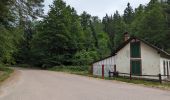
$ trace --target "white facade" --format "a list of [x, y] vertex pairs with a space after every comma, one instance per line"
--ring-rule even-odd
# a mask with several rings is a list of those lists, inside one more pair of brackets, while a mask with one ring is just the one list
[[114, 70], [114, 65], [116, 65], [117, 72], [118, 71], [124, 73], [129, 73], [130, 71], [130, 56], [129, 51], [130, 53], [130, 44], [128, 44], [118, 52], [116, 56], [113, 56], [103, 60], [97, 62], [93, 64], [93, 75], [100, 76], [102, 76], [102, 65], [104, 65], [104, 74], [106, 78], [108, 75], [109, 70], [113, 72]]
[[117, 71], [123, 73], [130, 73], [130, 43], [128, 44], [117, 53], [115, 57], [115, 62]]
[[[153, 48], [142, 42], [141, 43], [141, 58], [142, 62], [141, 60], [142, 64], [142, 74], [145, 75], [158, 75], [160, 72], [160, 55], [157, 50], [156, 50]], [[156, 79], [154, 78], [158, 79], [158, 77], [144, 77], [147, 78], [152, 78]]]

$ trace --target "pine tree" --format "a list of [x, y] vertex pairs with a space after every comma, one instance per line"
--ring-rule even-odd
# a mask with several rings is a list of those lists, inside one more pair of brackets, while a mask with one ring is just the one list
[[129, 24], [133, 21], [134, 13], [134, 12], [131, 6], [130, 7], [130, 2], [129, 4], [128, 2], [127, 7], [124, 11], [124, 15], [123, 16], [125, 23]]
[[49, 13], [48, 14], [48, 15], [39, 25], [38, 33], [36, 34], [32, 43], [33, 45], [32, 52], [34, 52], [35, 56], [35, 58], [38, 58], [40, 62], [35, 62], [41, 65], [48, 65], [73, 64], [72, 59], [75, 54], [78, 50], [80, 50], [82, 43], [81, 45], [82, 37], [82, 30], [80, 24], [78, 15], [77, 15], [75, 10], [69, 6], [65, 5], [67, 4], [61, 0], [55, 0], [50, 8], [51, 8]]
[[148, 7], [149, 8], [151, 9], [147, 9], [145, 13], [146, 13], [142, 21], [141, 21], [142, 23], [138, 26], [140, 27], [139, 30], [139, 36], [140, 36], [150, 42], [162, 48], [163, 48], [167, 47], [165, 45], [164, 39], [166, 38], [166, 27], [167, 29], [166, 18], [164, 12], [160, 3], [156, 2], [154, 3], [151, 1]]
[[18, 27], [22, 30], [23, 30], [23, 34], [22, 32], [21, 37], [23, 37], [21, 41], [20, 40], [20, 44], [17, 45], [18, 50], [19, 51], [15, 52], [15, 56], [14, 56], [18, 63], [29, 63], [31, 58], [30, 55], [31, 46], [30, 43], [32, 39], [32, 35], [33, 35], [35, 29], [34, 28], [34, 23], [36, 20], [38, 18], [43, 16], [43, 4], [41, 4], [45, 1], [43, 0], [15, 0], [15, 1], [12, 7], [12, 10], [15, 16], [15, 19], [18, 19], [16, 20], [15, 21], [15, 25]]

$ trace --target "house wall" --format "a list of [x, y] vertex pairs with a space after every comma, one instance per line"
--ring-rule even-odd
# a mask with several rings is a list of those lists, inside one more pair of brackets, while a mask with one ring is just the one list
[[[141, 59], [142, 63], [142, 75], [158, 75], [160, 72], [160, 54], [158, 54], [157, 50], [154, 49], [142, 42], [141, 43], [141, 57], [142, 61]], [[158, 79], [158, 77], [144, 77], [147, 78]]]
[[[164, 75], [164, 61], [165, 63], [165, 74], [167, 75], [168, 74], [167, 71], [168, 70], [170, 76], [170, 59], [169, 59], [162, 57], [160, 59], [160, 74], [163, 75]], [[165, 76], [161, 78], [165, 79], [168, 78], [166, 77], [168, 76]], [[168, 69], [167, 67], [168, 65]]]
[[130, 43], [128, 43], [125, 47], [120, 50], [115, 57], [115, 60], [117, 71], [123, 73], [130, 73]]
[[101, 61], [97, 62], [93, 64], [93, 75], [100, 76], [102, 76], [102, 65], [104, 65], [104, 76], [107, 77], [108, 77], [109, 73], [108, 75], [110, 69], [110, 71], [114, 71], [115, 59], [113, 55], [112, 57], [110, 57]]

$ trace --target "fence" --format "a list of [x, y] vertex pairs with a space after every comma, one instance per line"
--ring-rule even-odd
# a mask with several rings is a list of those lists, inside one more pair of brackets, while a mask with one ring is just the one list
[[110, 72], [114, 71], [114, 65], [94, 65], [93, 68], [93, 75], [98, 76], [102, 76], [104, 79], [104, 77], [108, 77], [109, 75], [109, 71], [112, 71]]
[[[122, 75], [130, 76], [129, 77], [129, 79], [132, 80], [132, 78], [137, 77], [143, 76], [141, 77], [145, 76], [150, 77], [156, 77], [161, 84], [163, 81], [168, 82], [170, 82], [170, 80], [162, 79], [162, 77], [170, 77], [169, 75], [160, 75], [162, 74], [154, 75], [133, 75], [130, 73], [125, 73], [115, 72], [109, 71], [108, 75], [109, 73], [109, 78], [114, 77], [118, 77]], [[151, 80], [156, 80], [154, 79], [150, 79], [142, 78], [140, 79]]]

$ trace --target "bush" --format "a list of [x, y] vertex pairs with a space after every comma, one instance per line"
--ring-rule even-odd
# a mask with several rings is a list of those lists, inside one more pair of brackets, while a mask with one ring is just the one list
[[74, 64], [77, 65], [87, 65], [91, 63], [98, 58], [98, 53], [95, 51], [88, 51], [82, 50], [84, 51], [77, 52], [74, 57]]

